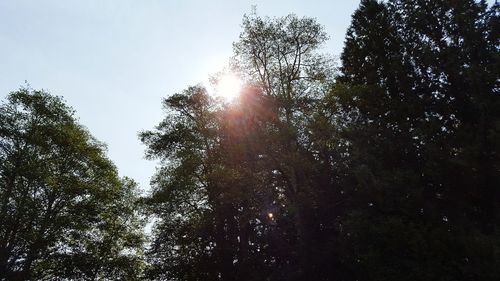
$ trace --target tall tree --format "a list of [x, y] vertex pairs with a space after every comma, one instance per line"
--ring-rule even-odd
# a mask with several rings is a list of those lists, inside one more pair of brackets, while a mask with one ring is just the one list
[[265, 152], [270, 161], [270, 169], [275, 170], [282, 181], [280, 187], [286, 202], [283, 213], [286, 223], [291, 223], [296, 236], [292, 238], [295, 245], [291, 245], [289, 256], [285, 263], [294, 265], [286, 278], [290, 279], [312, 277], [319, 272], [317, 258], [325, 257], [315, 252], [322, 247], [315, 243], [320, 240], [322, 230], [317, 229], [321, 226], [317, 216], [319, 200], [325, 198], [319, 194], [327, 190], [334, 194], [331, 184], [319, 171], [324, 171], [321, 167], [327, 166], [331, 163], [317, 161], [318, 151], [311, 149], [314, 144], [311, 134], [311, 126], [314, 122], [314, 113], [322, 102], [323, 97], [334, 77], [334, 67], [329, 56], [320, 52], [322, 46], [328, 38], [321, 25], [311, 18], [300, 18], [293, 14], [280, 18], [262, 18], [254, 13], [249, 16], [245, 16], [243, 22], [243, 30], [238, 41], [234, 45], [235, 54], [234, 58], [236, 70], [258, 87], [266, 98], [272, 101], [273, 106], [267, 108], [277, 117], [267, 124], [275, 129], [267, 134], [269, 144]]
[[[318, 270], [316, 261], [322, 257], [314, 252], [321, 249], [314, 234], [320, 227], [315, 222], [317, 201], [314, 181], [319, 181], [318, 171], [314, 170], [315, 153], [308, 148], [312, 143], [307, 125], [313, 120], [310, 115], [333, 79], [333, 68], [329, 59], [317, 51], [327, 37], [321, 26], [312, 19], [289, 16], [275, 19], [263, 18], [253, 14], [244, 18], [240, 40], [234, 44], [235, 55], [232, 67], [248, 83], [237, 102], [229, 105], [210, 100], [203, 88], [190, 88], [182, 94], [172, 96], [164, 101], [169, 110], [167, 117], [153, 132], [143, 132], [142, 138], [149, 148], [149, 155], [163, 160], [162, 168], [155, 178], [152, 197], [153, 211], [159, 218], [150, 255], [154, 272], [164, 271], [167, 277], [194, 280], [206, 279], [215, 280], [261, 280], [267, 278], [274, 280], [295, 280], [313, 276]], [[171, 204], [180, 201], [192, 203], [183, 207]], [[185, 213], [193, 207], [197, 207], [197, 212]]]
[[0, 226], [0, 279], [17, 280], [40, 280], [68, 278], [87, 280], [114, 278], [134, 279], [141, 269], [142, 226], [133, 202], [136, 197], [135, 184], [129, 180], [119, 180], [115, 166], [106, 158], [104, 146], [90, 135], [88, 131], [76, 122], [73, 111], [58, 98], [41, 91], [22, 89], [10, 94], [7, 101], [0, 106]]
[[353, 203], [351, 216], [343, 221], [345, 239], [342, 244], [348, 246], [353, 278], [370, 278], [378, 280], [425, 280], [439, 278], [461, 280], [493, 280], [498, 277], [498, 232], [499, 190], [494, 186], [498, 179], [498, 128], [495, 124], [498, 119], [498, 37], [495, 25], [498, 21], [498, 4], [488, 8], [484, 1], [412, 1], [396, 0], [385, 3], [367, 0], [362, 2], [352, 21], [343, 55], [343, 76], [341, 80], [351, 84], [334, 90], [342, 106], [353, 117], [345, 136], [352, 145], [350, 163], [352, 169], [361, 171], [352, 175]]

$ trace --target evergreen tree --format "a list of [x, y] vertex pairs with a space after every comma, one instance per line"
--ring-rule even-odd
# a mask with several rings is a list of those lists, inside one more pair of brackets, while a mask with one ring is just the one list
[[498, 39], [495, 34], [494, 23], [498, 21], [498, 4], [488, 9], [484, 2], [464, 1], [396, 1], [381, 2], [364, 0], [354, 16], [343, 55], [343, 81], [351, 85], [335, 88], [334, 92], [344, 110], [355, 117], [344, 134], [352, 145], [351, 169], [362, 171], [353, 175], [353, 204], [352, 213], [344, 220], [345, 234], [341, 244], [347, 245], [353, 278], [370, 278], [376, 280], [423, 280], [436, 279], [473, 280], [493, 280], [498, 278], [498, 225], [499, 191], [495, 184], [498, 180], [498, 129], [496, 125], [498, 118]]

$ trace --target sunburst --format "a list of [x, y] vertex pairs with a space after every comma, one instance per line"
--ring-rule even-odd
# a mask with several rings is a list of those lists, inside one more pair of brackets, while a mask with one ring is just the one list
[[234, 99], [239, 95], [242, 88], [243, 83], [242, 82], [235, 74], [231, 73], [226, 73], [219, 77], [217, 81], [216, 88], [216, 94], [225, 99], [229, 101], [230, 101]]

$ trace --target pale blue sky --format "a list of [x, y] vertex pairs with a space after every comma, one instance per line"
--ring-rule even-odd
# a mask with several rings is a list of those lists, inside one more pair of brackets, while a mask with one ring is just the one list
[[142, 188], [147, 189], [150, 177], [154, 172], [154, 163], [144, 159], [144, 147], [138, 140], [137, 133], [141, 130], [153, 128], [162, 118], [161, 98], [202, 81], [225, 65], [232, 52], [232, 42], [238, 38], [242, 16], [251, 11], [251, 6], [256, 4], [259, 15], [283, 16], [289, 13], [317, 18], [318, 22], [324, 25], [331, 38], [323, 51], [339, 56], [350, 17], [358, 4], [359, 0], [301, 1], [214, 1], [104, 0], [84, 1], [52, 0], [46, 1], [0, 0], [0, 99], [23, 85], [26, 79], [34, 89], [45, 89], [53, 94], [63, 96], [69, 105], [75, 109], [81, 123], [87, 127], [94, 136], [108, 145], [108, 155], [116, 164], [122, 176], [128, 176], [138, 181]]

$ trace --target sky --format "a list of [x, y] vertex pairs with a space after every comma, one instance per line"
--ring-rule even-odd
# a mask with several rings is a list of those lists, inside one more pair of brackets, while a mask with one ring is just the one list
[[148, 0], [89, 0], [85, 1], [61, 0], [32, 1], [20, 0], [0, 0], [0, 101], [4, 101], [8, 93], [26, 85], [26, 80], [33, 89], [43, 89], [55, 95], [62, 96], [69, 106], [75, 109], [79, 122], [108, 147], [108, 156], [118, 168], [120, 176], [127, 176], [137, 181], [142, 189], [147, 190], [157, 163], [144, 159], [145, 146], [139, 141], [138, 132], [151, 129], [164, 117], [161, 105], [162, 98], [207, 80], [209, 75], [223, 69], [232, 53], [232, 42], [236, 41], [241, 30], [242, 17], [255, 6], [259, 15], [277, 17], [293, 13], [297, 15], [316, 18], [330, 36], [322, 51], [339, 57], [351, 15], [359, 4], [358, 0], [301, 1], [297, 0], [238, 1]]

